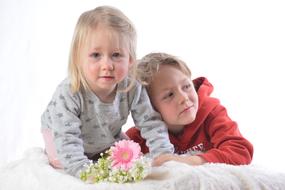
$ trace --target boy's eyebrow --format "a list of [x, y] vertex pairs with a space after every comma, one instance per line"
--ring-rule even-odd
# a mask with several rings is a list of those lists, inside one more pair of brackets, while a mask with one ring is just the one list
[[[169, 87], [171, 86], [166, 86], [166, 87], [161, 89], [162, 92], [167, 91], [168, 91], [175, 88], [177, 86], [172, 87], [174, 86]], [[186, 78], [182, 80], [178, 83], [180, 84], [185, 82], [189, 82], [189, 84], [191, 80], [187, 78]]]
[[171, 90], [173, 88], [167, 87], [160, 90], [162, 91], [162, 92]]

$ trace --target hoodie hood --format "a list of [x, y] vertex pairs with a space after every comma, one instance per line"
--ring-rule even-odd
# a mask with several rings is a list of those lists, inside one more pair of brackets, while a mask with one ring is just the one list
[[185, 126], [185, 127], [182, 133], [181, 132], [182, 136], [177, 136], [169, 132], [170, 139], [182, 143], [183, 143], [184, 140], [187, 144], [189, 140], [187, 137], [191, 136], [191, 134], [196, 133], [198, 129], [199, 130], [201, 125], [203, 125], [208, 116], [213, 109], [220, 104], [219, 100], [210, 96], [214, 89], [213, 85], [204, 77], [200, 77], [193, 80], [194, 86], [196, 91], [198, 95], [199, 102], [198, 111], [195, 120], [191, 123]]

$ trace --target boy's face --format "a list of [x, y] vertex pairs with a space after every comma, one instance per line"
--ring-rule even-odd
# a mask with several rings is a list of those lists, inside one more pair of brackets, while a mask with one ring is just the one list
[[198, 96], [195, 89], [191, 79], [186, 75], [174, 66], [168, 65], [161, 65], [158, 73], [156, 73], [151, 84], [149, 88], [149, 93], [151, 101], [155, 109], [161, 114], [162, 118], [166, 123], [170, 131], [174, 133], [179, 133], [184, 127], [184, 125], [194, 122], [198, 108]]

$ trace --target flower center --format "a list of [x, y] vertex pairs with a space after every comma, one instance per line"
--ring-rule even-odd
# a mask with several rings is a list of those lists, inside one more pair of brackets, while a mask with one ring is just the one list
[[121, 159], [125, 161], [129, 161], [132, 157], [132, 152], [130, 151], [123, 151], [121, 155]]
[[122, 154], [122, 158], [125, 160], [126, 160], [130, 157], [129, 156], [128, 152], [123, 152]]

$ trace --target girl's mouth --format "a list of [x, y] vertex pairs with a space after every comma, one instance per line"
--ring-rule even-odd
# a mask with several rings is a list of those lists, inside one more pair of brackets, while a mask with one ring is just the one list
[[112, 76], [102, 76], [99, 78], [107, 80], [111, 80], [115, 78]]

